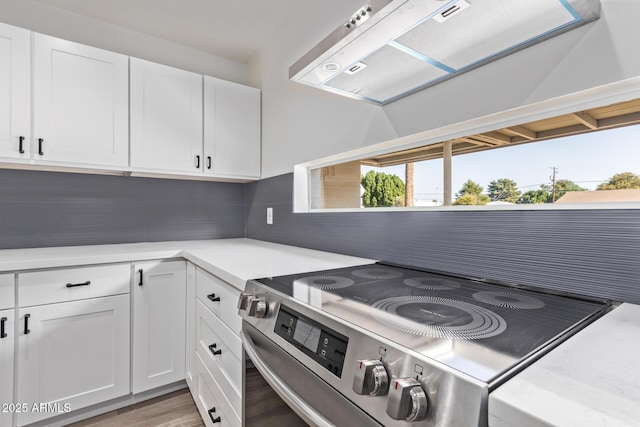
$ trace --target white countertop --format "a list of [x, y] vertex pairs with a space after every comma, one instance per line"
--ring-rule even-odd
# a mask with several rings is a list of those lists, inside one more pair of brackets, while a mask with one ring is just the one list
[[[489, 399], [489, 427], [567, 426], [583, 427], [592, 426], [640, 426], [640, 305], [623, 304], [575, 335], [490, 394]], [[17, 272], [26, 270], [174, 258], [184, 258], [242, 290], [249, 279], [366, 264], [372, 260], [248, 239], [223, 239], [206, 241], [187, 241], [8, 250], [0, 250], [0, 272]]]
[[96, 264], [176, 258], [183, 257], [213, 274], [242, 290], [249, 279], [344, 267], [374, 262], [372, 260], [249, 239], [218, 239], [220, 240], [166, 242], [64, 247], [6, 250], [0, 250], [0, 272], [13, 272], [34, 269], [52, 268]]
[[489, 403], [489, 427], [569, 426], [574, 427], [631, 427], [640, 425], [640, 305], [622, 304], [566, 341], [490, 394]]

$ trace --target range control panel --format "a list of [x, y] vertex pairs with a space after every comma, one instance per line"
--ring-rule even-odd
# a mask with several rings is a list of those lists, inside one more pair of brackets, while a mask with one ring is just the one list
[[276, 322], [274, 332], [283, 338], [318, 363], [324, 367], [333, 374], [340, 378], [341, 376], [348, 343], [348, 338], [305, 317], [290, 308], [281, 305]]

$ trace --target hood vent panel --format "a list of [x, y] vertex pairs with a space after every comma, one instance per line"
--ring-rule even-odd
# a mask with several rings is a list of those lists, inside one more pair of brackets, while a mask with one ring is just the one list
[[[367, 20], [355, 28], [347, 29], [344, 24], [289, 69], [290, 78], [295, 81], [347, 96], [380, 104], [388, 103], [531, 45], [598, 18], [600, 11], [599, 0], [408, 0], [379, 0], [363, 7], [369, 10]], [[338, 67], [326, 67], [327, 63], [338, 64]]]

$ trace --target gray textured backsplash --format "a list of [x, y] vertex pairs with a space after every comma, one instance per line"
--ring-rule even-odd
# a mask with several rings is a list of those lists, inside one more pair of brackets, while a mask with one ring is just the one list
[[[251, 238], [375, 259], [503, 281], [631, 302], [640, 303], [640, 210], [585, 210], [438, 212], [292, 213], [292, 173], [247, 184], [247, 213], [246, 234]], [[266, 210], [267, 206], [274, 207], [274, 225], [266, 225]]]
[[[292, 213], [292, 173], [247, 184], [241, 184], [13, 170], [0, 170], [0, 249], [244, 237], [388, 261], [432, 269], [631, 302], [640, 303], [640, 210], [583, 210], [527, 211], [314, 213]], [[266, 207], [274, 207], [274, 225], [266, 225]]]
[[245, 209], [244, 184], [113, 176], [0, 169], [0, 249], [122, 243], [245, 237]]

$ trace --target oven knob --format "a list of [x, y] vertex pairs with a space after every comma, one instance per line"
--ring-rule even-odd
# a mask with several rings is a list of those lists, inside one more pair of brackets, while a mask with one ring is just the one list
[[238, 302], [237, 307], [239, 311], [247, 309], [249, 300], [253, 295], [241, 293]]
[[428, 408], [428, 401], [426, 395], [419, 382], [411, 378], [393, 380], [389, 393], [386, 411], [390, 417], [397, 420], [416, 421], [425, 418]]
[[268, 310], [268, 306], [264, 297], [250, 297], [248, 301], [248, 305], [247, 310], [248, 316], [259, 318], [263, 318], [267, 314]]
[[386, 394], [388, 387], [388, 375], [383, 363], [379, 360], [359, 360], [357, 363], [353, 384], [353, 389], [357, 394], [364, 395], [378, 396]]

